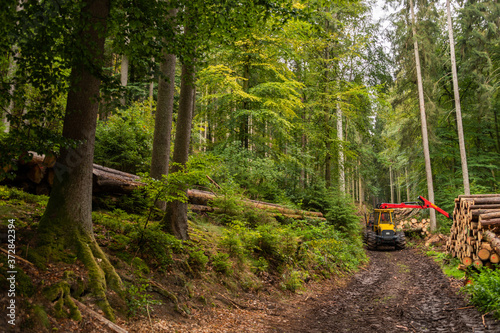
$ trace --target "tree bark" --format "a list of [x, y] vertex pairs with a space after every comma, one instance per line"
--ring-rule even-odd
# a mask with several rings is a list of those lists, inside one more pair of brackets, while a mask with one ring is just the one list
[[390, 167], [389, 165], [390, 187], [391, 201], [393, 204], [394, 200], [394, 191], [393, 176], [392, 165], [392, 161]]
[[[152, 159], [150, 173], [152, 178], [161, 179], [162, 175], [167, 175], [169, 166], [172, 124], [175, 88], [175, 77], [176, 55], [168, 53], [164, 50], [164, 59], [160, 67], [161, 74], [159, 80], [157, 102], [155, 118], [155, 125], [153, 142]], [[164, 211], [166, 208], [166, 202], [158, 202], [156, 206]], [[176, 16], [178, 9], [171, 9], [168, 14], [172, 18]]]
[[339, 188], [341, 193], [345, 195], [346, 191], [345, 184], [345, 179], [344, 160], [343, 143], [342, 145], [343, 137], [343, 131], [342, 114], [342, 110], [339, 103], [337, 103], [337, 137], [339, 144], [339, 150], [338, 154], [339, 164]]
[[[120, 78], [121, 86], [125, 88], [127, 87], [128, 81], [129, 64], [129, 60], [128, 56], [124, 54], [123, 56], [122, 54], [122, 60], [120, 70]], [[124, 91], [120, 99], [120, 101], [121, 105], [125, 106], [126, 102], [126, 94]]]
[[[425, 108], [425, 104], [421, 70], [417, 38], [416, 27], [416, 22], [412, 0], [410, 0], [410, 5], [412, 25], [412, 29], [414, 41], [414, 47], [417, 79], [421, 124], [423, 147], [427, 180], [428, 195], [429, 201], [434, 202], [434, 196], [432, 172], [431, 165], [429, 148], [427, 124]], [[436, 230], [436, 216], [434, 210], [430, 210], [431, 230], [432, 232]]]
[[[192, 122], [195, 94], [195, 74], [194, 57], [188, 57], [182, 65], [181, 85], [178, 116], [176, 126], [173, 160], [176, 165], [170, 170], [173, 172], [179, 171], [188, 162]], [[185, 240], [189, 239], [187, 217], [187, 203], [178, 201], [173, 201], [167, 204], [166, 213], [162, 221], [163, 229], [180, 239]], [[186, 27], [186, 33], [191, 32]], [[180, 190], [187, 191], [187, 187]]]
[[79, 143], [77, 147], [63, 149], [55, 167], [55, 177], [51, 195], [38, 229], [38, 251], [45, 260], [58, 259], [67, 248], [75, 250], [79, 259], [85, 264], [89, 272], [90, 285], [100, 307], [109, 318], [114, 319], [113, 312], [107, 300], [105, 292], [107, 285], [120, 292], [121, 281], [106, 256], [100, 249], [94, 238], [91, 212], [92, 196], [92, 169], [100, 83], [100, 79], [95, 70], [102, 64], [106, 23], [109, 12], [110, 1], [85, 0], [83, 4], [79, 25], [80, 30], [75, 42], [80, 43], [84, 54], [75, 54], [76, 61], [70, 76], [70, 89], [68, 94], [62, 135], [67, 139], [74, 140]]
[[462, 169], [463, 180], [464, 190], [464, 194], [470, 195], [470, 188], [466, 153], [463, 129], [462, 120], [460, 98], [456, 65], [454, 42], [453, 28], [452, 24], [450, 4], [450, 0], [446, 0], [448, 29], [449, 36], [450, 48], [451, 64], [453, 84], [454, 94], [456, 113], [457, 129], [458, 135]]

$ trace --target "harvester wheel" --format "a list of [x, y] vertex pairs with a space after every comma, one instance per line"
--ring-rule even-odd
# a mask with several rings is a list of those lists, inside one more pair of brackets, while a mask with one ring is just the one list
[[370, 250], [376, 250], [377, 246], [377, 240], [375, 231], [369, 230], [366, 233], [366, 239], [367, 249]]
[[396, 233], [395, 248], [398, 250], [404, 249], [406, 246], [406, 241], [404, 232], [401, 231]]

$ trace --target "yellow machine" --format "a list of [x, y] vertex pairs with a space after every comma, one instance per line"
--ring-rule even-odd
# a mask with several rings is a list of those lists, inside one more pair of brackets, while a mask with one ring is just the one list
[[374, 211], [366, 222], [366, 227], [364, 235], [364, 240], [369, 250], [375, 250], [379, 246], [385, 245], [386, 246], [393, 246], [397, 249], [404, 249], [406, 244], [405, 235], [403, 231], [396, 231], [392, 214], [395, 209], [374, 209]]

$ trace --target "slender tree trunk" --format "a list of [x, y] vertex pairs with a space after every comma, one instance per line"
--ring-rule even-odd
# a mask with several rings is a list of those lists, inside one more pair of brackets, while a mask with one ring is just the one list
[[[11, 79], [13, 81], [12, 82], [9, 89], [9, 97], [10, 99], [9, 104], [7, 108], [6, 115], [5, 114], [2, 120], [4, 124], [4, 132], [7, 133], [10, 131], [10, 123], [7, 117], [7, 113], [11, 115], [14, 109], [14, 95], [16, 87], [15, 83], [14, 82], [14, 77], [16, 70], [17, 65], [16, 63], [15, 56], [10, 60], [9, 61], [9, 66], [7, 74], [7, 77]], [[13, 51], [14, 55], [18, 54], [17, 46], [13, 48], [14, 52]]]
[[[164, 60], [160, 66], [161, 76], [159, 81], [155, 120], [151, 169], [151, 177], [157, 179], [161, 179], [162, 175], [167, 175], [168, 171], [170, 154], [172, 123], [174, 103], [175, 85], [175, 74], [176, 56], [173, 54], [165, 54]], [[157, 207], [164, 210], [166, 206], [164, 202], [158, 202]]]
[[398, 203], [402, 202], [401, 197], [401, 192], [400, 179], [400, 175], [398, 171], [396, 178], [397, 190], [397, 201]]
[[360, 207], [361, 207], [364, 201], [364, 190], [362, 178], [361, 171], [361, 160], [358, 161], [359, 170], [358, 175], [359, 193], [359, 201]]
[[[414, 48], [416, 65], [417, 81], [419, 98], [419, 102], [423, 147], [426, 171], [428, 192], [428, 200], [434, 203], [434, 196], [432, 172], [431, 165], [429, 148], [428, 137], [427, 123], [426, 119], [425, 104], [423, 87], [419, 54], [416, 27], [416, 23], [413, 5], [413, 1], [410, 0], [410, 5], [412, 24], [412, 29], [414, 41]], [[436, 231], [436, 219], [435, 210], [430, 209], [430, 227], [431, 231]]]
[[[244, 113], [246, 114], [241, 115], [239, 134], [241, 143], [241, 146], [245, 148], [245, 149], [249, 149], [249, 123], [250, 119], [248, 113]], [[243, 69], [243, 81], [242, 83], [244, 93], [248, 93], [250, 85], [250, 56], [247, 56], [247, 60], [246, 58]], [[242, 109], [246, 112], [250, 107], [248, 100], [244, 100], [242, 104]]]
[[447, 11], [448, 31], [449, 35], [451, 63], [452, 73], [455, 104], [457, 119], [457, 127], [461, 160], [463, 180], [464, 192], [466, 195], [470, 195], [470, 186], [469, 182], [468, 169], [465, 145], [462, 121], [460, 98], [456, 65], [454, 42], [453, 28], [452, 24], [450, 4], [450, 0], [446, 0]]
[[[182, 70], [181, 85], [178, 116], [176, 126], [175, 141], [174, 145], [173, 162], [182, 167], [175, 166], [170, 170], [173, 172], [179, 171], [179, 169], [186, 165], [189, 155], [189, 151], [193, 113], [195, 94], [195, 67], [192, 59], [190, 59], [182, 65]], [[179, 201], [173, 201], [167, 204], [166, 213], [162, 221], [164, 229], [175, 236], [179, 239], [185, 240], [189, 239], [188, 231], [187, 210], [187, 203]], [[187, 188], [183, 188], [182, 191], [187, 191]]]
[[57, 259], [66, 249], [75, 250], [79, 259], [84, 263], [89, 272], [90, 286], [97, 299], [97, 303], [109, 318], [113, 318], [113, 312], [107, 300], [105, 292], [108, 286], [116, 290], [121, 290], [121, 281], [106, 256], [98, 246], [94, 237], [91, 211], [92, 207], [92, 177], [95, 134], [98, 110], [98, 103], [100, 80], [95, 68], [101, 67], [104, 52], [105, 28], [110, 5], [109, 1], [97, 1], [87, 0], [83, 2], [80, 30], [77, 41], [88, 54], [79, 54], [74, 57], [81, 60], [73, 67], [70, 78], [70, 89], [68, 94], [62, 134], [64, 138], [79, 142], [78, 147], [62, 149], [54, 169], [55, 177], [50, 198], [38, 229], [38, 249], [46, 260]]
[[[125, 88], [126, 87], [127, 87], [128, 82], [129, 64], [129, 60], [128, 56], [124, 54], [122, 57], [120, 73], [120, 78], [121, 86]], [[126, 103], [126, 96], [125, 91], [120, 99], [120, 103], [124, 106]]]
[[390, 189], [391, 199], [391, 203], [394, 203], [394, 189], [393, 176], [392, 165], [389, 166], [390, 184]]
[[[163, 175], [168, 175], [172, 130], [172, 124], [174, 103], [175, 87], [175, 79], [176, 57], [174, 54], [170, 54], [164, 49], [163, 60], [160, 66], [160, 75], [158, 83], [157, 105], [156, 106], [154, 135], [153, 140], [152, 158], [150, 172], [152, 178], [160, 180]], [[166, 210], [166, 202], [160, 201], [155, 204], [160, 210]], [[173, 18], [177, 15], [178, 9], [171, 9], [168, 17]]]
[[330, 144], [328, 141], [326, 144], [326, 149], [327, 151], [325, 159], [325, 178], [326, 188], [331, 188], [331, 162], [332, 158], [330, 152], [329, 153], [330, 148]]
[[405, 200], [409, 201], [411, 200], [410, 197], [411, 197], [410, 192], [410, 184], [408, 175], [408, 171], [407, 167], [405, 167], [405, 171], [406, 187], [406, 191], [407, 199]]
[[340, 103], [337, 103], [337, 138], [339, 142], [339, 157], [338, 155], [339, 163], [339, 188], [341, 193], [345, 195], [346, 190], [345, 187], [345, 180], [344, 159], [344, 155], [342, 142], [343, 140], [343, 131], [342, 114], [342, 110], [340, 106]]

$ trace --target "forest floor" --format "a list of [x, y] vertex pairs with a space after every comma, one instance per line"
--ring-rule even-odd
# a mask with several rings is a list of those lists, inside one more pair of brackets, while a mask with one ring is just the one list
[[258, 296], [247, 295], [239, 299], [227, 299], [227, 307], [207, 308], [188, 318], [152, 318], [151, 322], [145, 321], [126, 325], [130, 332], [320, 332], [385, 332], [500, 332], [500, 322], [494, 320], [488, 315], [481, 315], [475, 308], [470, 306], [459, 291], [463, 282], [447, 277], [433, 260], [416, 249], [407, 249], [402, 251], [369, 251], [370, 264], [351, 277], [341, 280], [310, 284], [301, 294], [291, 295], [285, 299], [279, 299], [264, 295]]

